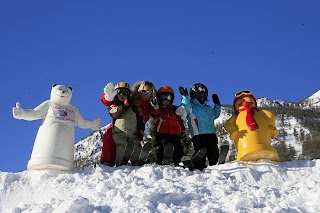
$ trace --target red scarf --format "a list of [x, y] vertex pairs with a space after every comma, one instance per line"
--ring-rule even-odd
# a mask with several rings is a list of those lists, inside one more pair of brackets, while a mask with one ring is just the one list
[[251, 103], [249, 102], [244, 101], [242, 104], [243, 108], [244, 107], [243, 109], [239, 109], [239, 112], [244, 111], [248, 112], [247, 113], [246, 119], [246, 123], [248, 127], [251, 131], [253, 131], [259, 128], [258, 124], [257, 123], [254, 118], [254, 114], [256, 110], [257, 111], [259, 110], [255, 107], [250, 107]]

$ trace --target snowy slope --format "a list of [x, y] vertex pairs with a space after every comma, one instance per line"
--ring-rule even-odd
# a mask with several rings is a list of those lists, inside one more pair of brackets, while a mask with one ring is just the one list
[[209, 167], [202, 172], [198, 171], [191, 172], [186, 169], [167, 166], [146, 165], [142, 167], [123, 166], [119, 167], [107, 167], [103, 166], [92, 169], [85, 169], [63, 174], [52, 173], [47, 171], [38, 171], [14, 173], [0, 172], [0, 213], [46, 213], [50, 212], [57, 213], [95, 213], [118, 212], [207, 212], [222, 213], [247, 212], [272, 213], [295, 212], [313, 213], [320, 212], [320, 204], [319, 200], [320, 194], [320, 160], [312, 160], [310, 161], [294, 161], [282, 163], [274, 163], [266, 161], [260, 161], [253, 163], [247, 163], [233, 162], [222, 165]]

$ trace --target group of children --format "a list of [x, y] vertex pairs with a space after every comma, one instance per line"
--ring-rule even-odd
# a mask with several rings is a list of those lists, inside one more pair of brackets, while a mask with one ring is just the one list
[[131, 145], [133, 148], [130, 159], [131, 165], [138, 165], [139, 157], [143, 144], [141, 141], [150, 136], [150, 131], [156, 133], [151, 135], [155, 138], [156, 150], [156, 163], [160, 165], [164, 165], [164, 154], [166, 146], [169, 144], [173, 146], [173, 150], [172, 161], [175, 166], [179, 166], [181, 162], [181, 158], [185, 155], [181, 139], [185, 134], [186, 127], [184, 121], [188, 122], [187, 128], [191, 135], [195, 153], [206, 147], [207, 152], [203, 158], [195, 163], [194, 167], [202, 171], [206, 166], [206, 161], [208, 160], [209, 165], [215, 165], [219, 157], [218, 141], [214, 124], [214, 120], [220, 116], [221, 108], [221, 104], [218, 95], [214, 94], [211, 97], [214, 104], [214, 108], [207, 104], [208, 100], [208, 88], [203, 84], [199, 83], [193, 84], [189, 91], [183, 87], [179, 87], [179, 92], [182, 97], [181, 105], [177, 106], [173, 104], [175, 96], [173, 89], [169, 86], [162, 86], [157, 90], [152, 82], [148, 81], [141, 81], [136, 83], [131, 87], [127, 82], [119, 82], [114, 87], [113, 83], [108, 83], [105, 87], [101, 96], [101, 100], [104, 105], [108, 107], [109, 113], [112, 118], [112, 122], [107, 128], [102, 139], [103, 143], [101, 158], [100, 163], [111, 166], [118, 166], [123, 164], [123, 155], [127, 146]]

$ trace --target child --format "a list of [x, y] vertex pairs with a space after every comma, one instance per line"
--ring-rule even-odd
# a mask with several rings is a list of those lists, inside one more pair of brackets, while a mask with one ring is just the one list
[[214, 120], [220, 116], [221, 110], [221, 104], [218, 96], [215, 94], [212, 95], [212, 99], [215, 104], [213, 108], [207, 104], [208, 89], [204, 84], [200, 83], [195, 83], [190, 89], [190, 99], [188, 96], [188, 90], [182, 87], [179, 87], [179, 91], [182, 96], [182, 105], [186, 109], [189, 127], [190, 132], [192, 136], [192, 140], [194, 148], [196, 154], [200, 149], [205, 147], [207, 150], [206, 156], [199, 161], [194, 163], [194, 165], [197, 169], [202, 170], [206, 167], [206, 158], [207, 156], [210, 165], [216, 165], [219, 157], [218, 140], [216, 134], [216, 130], [214, 124]]
[[132, 101], [130, 97], [131, 93], [129, 84], [125, 82], [119, 82], [114, 88], [117, 94], [114, 98], [112, 105], [108, 107], [110, 115], [113, 119], [112, 137], [116, 145], [116, 165], [122, 165], [122, 163], [128, 163], [123, 161], [123, 154], [128, 143], [133, 143], [134, 149], [131, 156], [131, 164], [135, 165], [138, 161], [141, 149], [141, 145], [140, 142], [142, 138], [143, 134], [140, 133], [144, 131], [144, 126], [143, 122], [142, 117], [138, 115], [138, 112], [136, 108], [132, 103]]
[[[151, 107], [150, 100], [156, 95], [156, 90], [153, 83], [149, 81], [138, 81], [131, 87], [133, 103], [137, 108], [139, 115], [143, 117], [143, 123], [145, 123], [149, 120], [152, 106]], [[107, 128], [102, 140], [103, 142], [101, 157], [101, 163], [106, 165], [113, 166], [115, 163], [116, 150], [116, 146], [112, 138], [112, 123]], [[112, 83], [108, 83], [104, 89], [104, 91], [101, 96], [101, 100], [104, 105], [109, 106], [111, 105], [114, 98], [116, 96], [116, 92]]]
[[183, 120], [182, 122], [181, 116], [185, 113], [182, 109], [184, 108], [173, 105], [174, 96], [174, 92], [172, 88], [168, 86], [163, 86], [158, 90], [156, 98], [151, 102], [154, 107], [154, 113], [151, 114], [155, 117], [156, 137], [156, 141], [158, 149], [157, 156], [157, 161], [159, 165], [163, 165], [163, 160], [164, 150], [167, 144], [172, 143], [174, 148], [172, 160], [173, 160], [175, 166], [179, 166], [181, 159], [184, 154], [182, 145], [180, 139], [181, 134], [184, 129]]
[[139, 115], [144, 117], [143, 118], [143, 122], [145, 123], [149, 120], [151, 116], [150, 115], [152, 110], [152, 106], [150, 102], [155, 96], [156, 94], [156, 90], [153, 83], [149, 81], [139, 81], [141, 82], [137, 82], [131, 87], [133, 103], [138, 109]]

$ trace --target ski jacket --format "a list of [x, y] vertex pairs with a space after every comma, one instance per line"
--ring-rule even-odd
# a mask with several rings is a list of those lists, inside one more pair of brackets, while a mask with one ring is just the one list
[[154, 112], [150, 115], [155, 118], [155, 124], [157, 132], [157, 133], [164, 134], [171, 134], [178, 135], [180, 136], [182, 131], [184, 131], [184, 127], [183, 122], [180, 116], [178, 116], [175, 112], [178, 107], [170, 104], [171, 105], [166, 106], [162, 106], [160, 105], [159, 109], [152, 111]]
[[105, 98], [105, 94], [104, 91], [101, 95], [101, 98], [100, 99], [102, 103], [106, 106], [111, 106], [112, 104], [112, 102], [106, 100]]
[[123, 103], [119, 101], [118, 101], [116, 97], [115, 99], [109, 107], [109, 113], [113, 119], [113, 133], [116, 133], [123, 134], [130, 138], [136, 136], [141, 140], [143, 136], [144, 126], [143, 119], [139, 114], [135, 106], [130, 105], [125, 107]]
[[187, 114], [188, 121], [188, 125], [191, 135], [193, 136], [201, 134], [216, 134], [216, 129], [214, 124], [214, 120], [218, 118], [220, 116], [221, 110], [221, 106], [220, 106], [216, 104], [212, 107], [205, 102], [204, 104], [198, 103], [200, 102], [196, 99], [190, 99], [190, 98], [186, 96], [182, 96], [182, 100], [181, 105], [185, 107]]
[[151, 115], [153, 112], [153, 108], [150, 103], [150, 100], [146, 101], [141, 98], [139, 98], [139, 101], [135, 102], [135, 105], [137, 108], [139, 115], [143, 117], [143, 122], [145, 123], [150, 119]]

